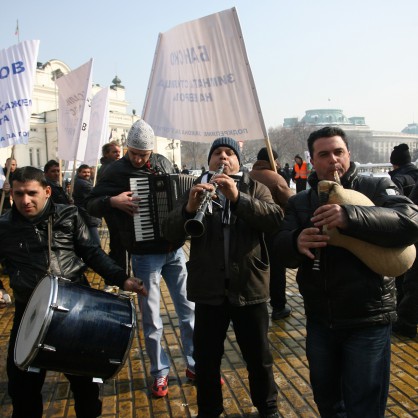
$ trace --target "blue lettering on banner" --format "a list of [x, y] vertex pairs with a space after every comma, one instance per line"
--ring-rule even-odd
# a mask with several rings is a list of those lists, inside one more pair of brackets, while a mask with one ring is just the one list
[[9, 133], [4, 136], [0, 137], [0, 142], [8, 140], [15, 139], [18, 137], [20, 138], [23, 137], [28, 137], [29, 135], [29, 131], [25, 131], [21, 132], [20, 131], [17, 133]]
[[200, 63], [210, 61], [208, 51], [205, 45], [199, 45], [195, 47], [186, 48], [182, 50], [178, 50], [170, 53], [170, 61], [171, 65], [180, 65]]
[[173, 101], [188, 102], [213, 102], [212, 94], [210, 93], [203, 94], [203, 93], [197, 94], [199, 93], [176, 93], [173, 98]]
[[184, 80], [181, 79], [177, 80], [166, 80], [162, 79], [158, 81], [157, 86], [166, 89], [177, 89], [198, 88], [221, 87], [229, 84], [233, 84], [236, 81], [233, 73], [227, 73], [229, 74], [217, 75], [210, 77], [200, 79]]
[[32, 104], [32, 100], [30, 99], [28, 99], [24, 98], [26, 99], [21, 99], [13, 100], [9, 102], [4, 104], [0, 104], [0, 115], [4, 112], [8, 110], [20, 107], [27, 106], [31, 106]]
[[216, 137], [231, 136], [240, 136], [246, 134], [248, 134], [248, 130], [246, 128], [242, 128], [240, 129], [233, 129], [221, 131], [216, 131], [204, 132], [204, 136]]
[[0, 127], [4, 122], [8, 122], [9, 121], [9, 117], [8, 119], [7, 115], [3, 115], [5, 116], [0, 117]]
[[8, 77], [9, 77], [10, 74], [15, 75], [22, 73], [25, 69], [24, 65], [22, 61], [18, 61], [16, 62], [11, 64], [11, 68], [7, 66], [0, 67], [0, 79], [4, 79]]

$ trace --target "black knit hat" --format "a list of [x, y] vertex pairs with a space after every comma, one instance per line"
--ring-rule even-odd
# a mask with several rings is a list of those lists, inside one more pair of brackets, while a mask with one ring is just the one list
[[410, 154], [408, 145], [403, 143], [397, 146], [395, 146], [391, 154], [390, 159], [390, 163], [393, 165], [402, 166], [406, 164], [411, 163], [411, 156]]
[[[261, 148], [257, 155], [257, 160], [267, 161], [271, 161], [270, 160], [267, 149], [266, 147], [262, 148]], [[278, 157], [278, 153], [273, 149], [272, 148], [272, 152], [274, 160], [276, 160]]]
[[215, 149], [219, 148], [220, 147], [227, 147], [233, 150], [236, 155], [238, 159], [239, 163], [241, 163], [241, 154], [239, 144], [233, 139], [229, 137], [221, 137], [214, 140], [216, 141], [213, 142], [209, 152], [208, 159], [208, 163], [209, 163], [211, 156]]

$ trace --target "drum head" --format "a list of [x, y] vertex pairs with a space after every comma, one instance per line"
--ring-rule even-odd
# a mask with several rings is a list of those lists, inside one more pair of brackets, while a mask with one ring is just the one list
[[18, 367], [25, 368], [30, 365], [38, 350], [38, 346], [43, 341], [53, 314], [50, 308], [51, 304], [56, 301], [57, 295], [57, 277], [46, 276], [39, 282], [32, 295], [27, 306], [20, 325], [15, 346], [15, 362]]

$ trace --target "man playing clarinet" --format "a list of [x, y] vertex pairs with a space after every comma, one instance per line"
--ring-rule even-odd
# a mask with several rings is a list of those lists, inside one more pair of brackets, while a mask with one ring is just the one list
[[267, 302], [269, 298], [269, 262], [264, 234], [277, 232], [283, 215], [280, 205], [275, 204], [270, 192], [266, 186], [250, 178], [248, 173], [240, 171], [240, 149], [237, 141], [228, 137], [220, 137], [211, 144], [208, 161], [210, 173], [215, 173], [211, 179], [206, 173], [198, 179], [182, 203], [169, 214], [164, 229], [165, 236], [174, 243], [186, 237], [185, 224], [199, 216], [202, 200], [215, 189], [216, 195], [209, 211], [202, 220], [205, 232], [192, 236], [188, 272], [187, 294], [189, 299], [196, 303], [196, 320], [194, 336], [194, 356], [196, 363], [198, 418], [216, 418], [222, 414], [223, 404], [220, 369], [227, 329], [232, 321], [237, 341], [247, 366], [251, 398], [261, 418], [275, 418], [280, 416], [277, 410], [277, 391], [272, 368], [272, 357], [267, 336], [269, 321]]
[[[393, 182], [388, 178], [367, 177], [358, 175], [355, 164], [350, 161], [350, 153], [345, 132], [337, 127], [325, 127], [310, 134], [308, 144], [314, 171], [309, 178], [310, 189], [293, 196], [289, 200], [281, 230], [276, 238], [276, 251], [290, 268], [298, 268], [297, 280], [305, 305], [307, 334], [306, 349], [310, 370], [310, 378], [315, 400], [321, 417], [361, 417], [376, 418], [384, 417], [389, 387], [390, 367], [391, 324], [396, 318], [395, 282], [393, 277], [386, 277], [371, 270], [366, 264], [347, 249], [328, 244], [329, 236], [320, 232], [322, 228], [337, 229], [341, 234], [384, 247], [399, 247], [411, 245], [418, 240], [418, 208], [407, 198], [401, 195]], [[344, 189], [356, 190], [369, 198], [375, 206], [363, 206], [352, 204], [320, 204], [317, 192], [319, 180], [334, 181], [336, 172]], [[318, 268], [313, 269], [315, 256], [320, 251]]]

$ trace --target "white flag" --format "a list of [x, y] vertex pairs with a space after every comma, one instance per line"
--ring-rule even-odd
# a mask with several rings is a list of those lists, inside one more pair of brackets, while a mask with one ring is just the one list
[[33, 87], [39, 46], [39, 40], [32, 40], [22, 42], [0, 52], [0, 147], [5, 147], [18, 144], [27, 144], [29, 137]]
[[56, 80], [59, 90], [58, 140], [58, 158], [69, 161], [83, 161], [85, 155], [89, 125], [91, 106], [91, 89], [92, 67], [93, 60], [92, 59], [72, 72]]
[[200, 19], [185, 23], [159, 35], [154, 62], [143, 112], [143, 119], [151, 125], [156, 135], [169, 138], [202, 142], [211, 142], [218, 136], [229, 136], [241, 140], [266, 138], [266, 132], [250, 67], [248, 61], [236, 10], [232, 8]]
[[101, 148], [108, 139], [109, 135], [109, 99], [108, 101], [109, 91], [108, 87], [101, 90], [93, 97], [92, 102], [88, 138], [85, 156], [83, 162], [91, 166], [96, 165], [101, 153]]

